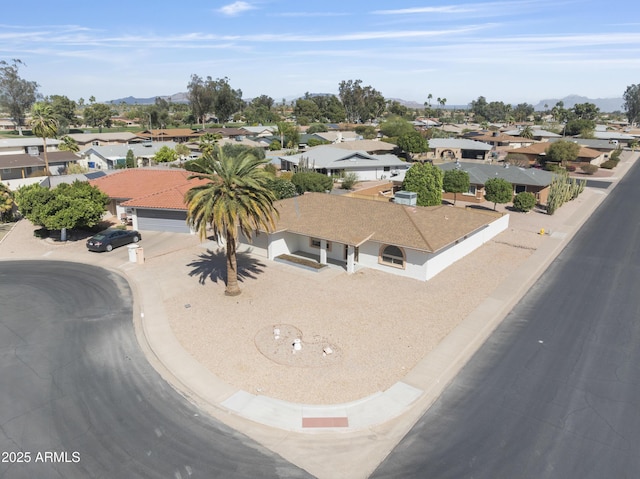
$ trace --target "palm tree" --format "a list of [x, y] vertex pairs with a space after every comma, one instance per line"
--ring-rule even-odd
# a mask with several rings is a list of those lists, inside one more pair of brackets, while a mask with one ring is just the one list
[[38, 102], [33, 105], [31, 112], [31, 118], [30, 123], [33, 134], [42, 138], [43, 140], [45, 166], [46, 176], [50, 175], [47, 150], [46, 138], [54, 138], [57, 136], [58, 128], [58, 121], [51, 105], [44, 102]]
[[532, 139], [534, 135], [533, 130], [531, 127], [532, 126], [527, 125], [520, 131], [520, 135], [522, 138], [531, 139]]
[[238, 284], [237, 260], [236, 255], [240, 231], [248, 239], [252, 238], [252, 233], [261, 229], [269, 231], [275, 228], [275, 218], [279, 215], [274, 206], [275, 195], [266, 185], [271, 176], [262, 167], [268, 161], [259, 159], [249, 151], [242, 151], [236, 157], [225, 154], [221, 147], [216, 147], [213, 154], [196, 159], [189, 169], [195, 173], [188, 178], [207, 181], [186, 191], [185, 199], [188, 209], [187, 218], [188, 224], [198, 231], [201, 239], [207, 238], [207, 226], [212, 225], [214, 239], [218, 241], [223, 238], [226, 244], [226, 258], [227, 278], [225, 294], [231, 296], [239, 295], [241, 291]]
[[62, 143], [58, 146], [59, 150], [66, 151], [70, 151], [74, 153], [80, 152], [79, 151], [79, 145], [77, 144], [76, 140], [68, 136], [63, 136], [61, 139]]

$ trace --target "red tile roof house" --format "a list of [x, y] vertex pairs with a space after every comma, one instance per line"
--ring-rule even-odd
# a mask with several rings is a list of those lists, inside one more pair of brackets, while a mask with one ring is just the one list
[[109, 196], [110, 200], [107, 208], [110, 213], [120, 218], [124, 215], [131, 218], [134, 230], [166, 231], [184, 233], [193, 233], [186, 223], [186, 215], [187, 209], [184, 199], [185, 192], [202, 181], [187, 179], [192, 173], [181, 169], [159, 170], [147, 168], [141, 169], [134, 168], [124, 170], [90, 181], [90, 184], [94, 185]]
[[262, 232], [254, 236], [252, 243], [244, 242], [253, 253], [275, 260], [282, 255], [296, 255], [314, 259], [321, 264], [336, 263], [344, 267], [348, 273], [353, 273], [358, 268], [365, 267], [423, 281], [427, 281], [456, 261], [473, 251], [508, 227], [509, 215], [447, 206], [424, 207], [408, 206], [386, 202], [380, 202], [321, 193], [308, 193], [303, 195], [277, 202], [276, 206], [279, 212], [275, 231], [270, 233]]

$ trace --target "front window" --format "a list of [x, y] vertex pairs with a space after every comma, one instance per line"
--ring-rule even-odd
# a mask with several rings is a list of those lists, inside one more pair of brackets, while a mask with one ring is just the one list
[[[317, 238], [310, 238], [310, 247], [320, 249], [321, 247], [321, 240]], [[331, 252], [332, 246], [331, 241], [327, 241], [326, 244], [326, 249]]]
[[404, 268], [405, 264], [405, 255], [403, 249], [393, 245], [384, 245], [381, 249], [379, 260], [380, 263], [400, 268]]
[[466, 193], [462, 193], [465, 195], [474, 196], [476, 196], [477, 190], [477, 189], [476, 185], [470, 185], [469, 189]]
[[517, 194], [522, 192], [526, 192], [526, 185], [515, 185], [515, 193]]

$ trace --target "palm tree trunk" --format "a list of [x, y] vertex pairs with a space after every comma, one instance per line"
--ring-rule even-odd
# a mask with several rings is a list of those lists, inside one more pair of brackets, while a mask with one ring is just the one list
[[43, 151], [45, 163], [45, 170], [46, 176], [50, 176], [49, 163], [48, 161], [47, 150], [46, 138], [43, 138], [43, 147], [44, 147]]
[[226, 239], [226, 250], [227, 272], [227, 282], [226, 284], [225, 295], [230, 296], [238, 296], [241, 292], [238, 283], [237, 261], [236, 252], [237, 245], [235, 237], [229, 232], [227, 232]]

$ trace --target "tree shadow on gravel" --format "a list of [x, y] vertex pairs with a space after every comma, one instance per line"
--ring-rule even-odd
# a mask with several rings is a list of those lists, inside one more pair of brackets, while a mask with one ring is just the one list
[[[205, 253], [199, 254], [197, 259], [187, 265], [191, 269], [189, 276], [197, 276], [200, 284], [204, 285], [208, 279], [216, 284], [220, 280], [226, 283], [226, 257], [225, 250], [221, 248], [214, 252], [208, 248]], [[266, 265], [255, 258], [244, 252], [238, 252], [237, 257], [238, 281], [243, 282], [246, 278], [255, 279], [259, 274], [263, 272]]]

